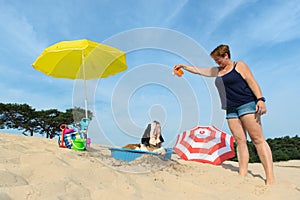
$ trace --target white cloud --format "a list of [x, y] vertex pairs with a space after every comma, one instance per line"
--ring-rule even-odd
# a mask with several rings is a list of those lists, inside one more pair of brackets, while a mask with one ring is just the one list
[[54, 93], [50, 92], [48, 94], [46, 88], [43, 93], [39, 92], [30, 92], [27, 90], [21, 87], [14, 87], [12, 86], [8, 88], [8, 87], [2, 84], [0, 84], [0, 89], [1, 91], [5, 91], [5, 95], [1, 97], [1, 102], [6, 103], [15, 103], [22, 104], [24, 103], [29, 105], [38, 110], [45, 109], [55, 108], [63, 111], [68, 108], [72, 108], [72, 98], [71, 91], [68, 93], [59, 94], [59, 90], [56, 96], [52, 94]]
[[0, 38], [2, 47], [3, 49], [3, 45], [7, 50], [15, 53], [19, 52], [30, 57], [34, 57], [34, 56], [38, 55], [45, 46], [38, 41], [36, 37], [36, 34], [33, 27], [24, 15], [20, 15], [18, 11], [13, 7], [8, 4], [4, 4], [2, 1], [0, 8], [0, 18], [5, 20], [1, 20], [0, 27]]
[[167, 25], [173, 20], [175, 19], [177, 15], [181, 12], [183, 8], [188, 2], [188, 0], [183, 0], [185, 1], [180, 1], [180, 2], [177, 6], [175, 3], [176, 8], [174, 9], [172, 9], [172, 11], [170, 15], [165, 19], [164, 24]]
[[300, 6], [299, 2], [288, 1], [283, 3], [269, 7], [261, 17], [261, 20], [259, 20], [260, 29], [255, 29], [258, 31], [254, 33], [253, 37], [259, 38], [265, 41], [271, 40], [275, 42], [282, 42], [300, 38], [300, 26], [299, 28], [300, 20]]
[[213, 6], [208, 9], [211, 11], [212, 19], [213, 20], [209, 22], [210, 24], [210, 28], [208, 32], [205, 34], [208, 36], [212, 34], [214, 32], [218, 31], [218, 29], [223, 28], [224, 24], [228, 23], [228, 20], [229, 16], [233, 15], [239, 8], [245, 4], [249, 3], [250, 2], [254, 2], [251, 0], [237, 0], [233, 1], [229, 0], [228, 2], [224, 2], [217, 4], [219, 3], [214, 3], [214, 1], [212, 1]]
[[236, 28], [235, 32], [236, 34], [243, 35], [249, 38], [252, 38], [255, 42], [259, 42], [260, 44], [269, 42], [276, 43], [288, 41], [300, 38], [300, 5], [298, 1], [273, 1], [265, 5], [261, 5], [261, 1], [256, 3], [254, 12], [250, 15], [244, 17], [242, 21], [241, 26]]

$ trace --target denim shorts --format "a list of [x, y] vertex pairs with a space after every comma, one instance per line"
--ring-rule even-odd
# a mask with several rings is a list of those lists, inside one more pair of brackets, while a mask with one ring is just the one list
[[254, 101], [252, 101], [250, 102], [237, 107], [231, 107], [226, 109], [226, 119], [234, 118], [238, 118], [246, 114], [255, 113], [256, 113], [256, 102]]

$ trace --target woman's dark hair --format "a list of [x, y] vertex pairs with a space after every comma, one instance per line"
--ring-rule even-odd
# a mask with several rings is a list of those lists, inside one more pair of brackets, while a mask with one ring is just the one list
[[224, 57], [226, 53], [227, 53], [227, 54], [230, 60], [231, 55], [230, 54], [230, 50], [228, 45], [220, 44], [222, 45], [220, 45], [213, 50], [210, 54], [211, 57], [213, 58], [220, 57]]

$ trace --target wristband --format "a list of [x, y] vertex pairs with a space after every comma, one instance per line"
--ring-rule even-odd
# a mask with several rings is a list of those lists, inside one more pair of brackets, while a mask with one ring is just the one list
[[256, 100], [256, 102], [261, 101], [265, 102], [267, 100], [263, 97], [259, 98]]

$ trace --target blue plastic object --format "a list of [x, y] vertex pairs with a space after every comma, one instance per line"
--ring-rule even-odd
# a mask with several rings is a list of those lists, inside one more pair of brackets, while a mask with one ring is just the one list
[[132, 161], [139, 157], [140, 157], [145, 154], [149, 154], [159, 156], [165, 159], [171, 159], [171, 154], [173, 153], [173, 149], [167, 148], [166, 150], [165, 148], [166, 154], [163, 156], [158, 154], [154, 152], [145, 151], [137, 150], [133, 150], [125, 148], [109, 148], [109, 149], [111, 152], [112, 157], [116, 159], [121, 160], [128, 162]]
[[90, 119], [88, 118], [82, 118], [80, 122], [81, 130], [86, 130], [90, 123]]

